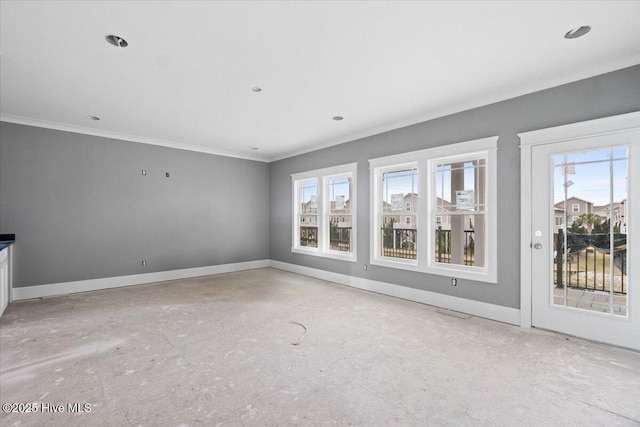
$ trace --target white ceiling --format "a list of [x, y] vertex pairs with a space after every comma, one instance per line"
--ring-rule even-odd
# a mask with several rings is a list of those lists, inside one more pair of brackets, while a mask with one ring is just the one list
[[[640, 63], [640, 1], [498, 2], [465, 1], [461, 2], [284, 2], [50, 1], [16, 2], [3, 0], [0, 4], [0, 101], [2, 120], [251, 159], [269, 161], [336, 144]], [[568, 31], [584, 24], [594, 28], [582, 38], [567, 41], [563, 36]], [[111, 33], [123, 37], [130, 45], [123, 50], [104, 41]], [[87, 115], [100, 116], [100, 121], [88, 121]], [[264, 89], [259, 94], [251, 91], [255, 85]], [[344, 120], [331, 120], [339, 114]]]

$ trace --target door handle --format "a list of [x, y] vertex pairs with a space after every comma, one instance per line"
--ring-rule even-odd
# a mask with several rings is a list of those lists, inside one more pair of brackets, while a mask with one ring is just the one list
[[535, 243], [533, 246], [534, 249], [539, 250], [542, 248], [542, 244], [540, 243]]

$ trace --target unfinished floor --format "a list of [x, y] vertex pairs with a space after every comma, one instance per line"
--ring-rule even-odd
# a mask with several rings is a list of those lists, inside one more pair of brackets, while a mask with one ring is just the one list
[[[341, 425], [384, 426], [400, 425], [503, 426], [623, 426], [640, 424], [640, 353], [533, 329], [526, 329], [474, 317], [465, 319], [443, 314], [433, 307], [379, 295], [273, 269], [256, 270], [14, 303], [10, 305], [0, 321], [1, 364], [0, 391], [2, 403], [32, 403], [39, 413], [1, 413], [1, 426], [144, 426]], [[67, 404], [90, 403], [90, 412], [70, 413]], [[63, 404], [64, 412], [42, 412], [56, 407]], [[300, 344], [296, 345], [305, 330], [297, 322], [309, 329]]]

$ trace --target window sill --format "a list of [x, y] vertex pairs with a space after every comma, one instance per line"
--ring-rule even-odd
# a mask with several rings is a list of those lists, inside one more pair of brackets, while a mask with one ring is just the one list
[[388, 258], [372, 258], [370, 262], [371, 265], [407, 270], [420, 272], [421, 270], [418, 265], [416, 260], [403, 259], [399, 258], [398, 259]]
[[473, 267], [466, 267], [444, 264], [446, 265], [432, 265], [423, 270], [425, 273], [437, 275], [484, 282], [489, 283], [497, 283], [497, 278], [495, 273], [491, 274], [489, 270], [485, 268]]
[[294, 253], [313, 256], [332, 259], [345, 261], [352, 262], [357, 262], [357, 258], [355, 253], [351, 253], [345, 254], [334, 251], [326, 252], [322, 252], [316, 248], [310, 249], [296, 248], [292, 248], [290, 252]]

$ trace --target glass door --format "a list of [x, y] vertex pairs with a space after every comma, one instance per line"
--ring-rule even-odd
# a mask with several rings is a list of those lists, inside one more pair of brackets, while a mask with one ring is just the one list
[[630, 171], [640, 171], [633, 148], [637, 141], [626, 140], [621, 135], [611, 135], [604, 137], [593, 137], [532, 147], [532, 239], [532, 325], [577, 336], [631, 348], [640, 348], [640, 332], [637, 309], [638, 289], [634, 284], [635, 276], [631, 261], [638, 258], [634, 249], [638, 245], [630, 237], [636, 224], [631, 220], [630, 201], [639, 191], [630, 179]]

